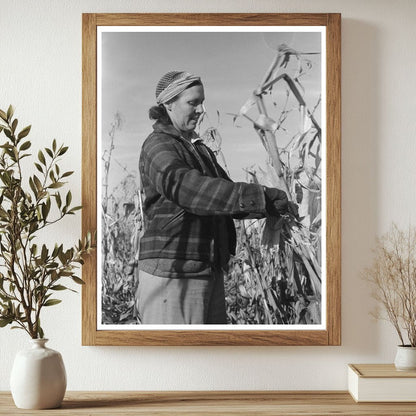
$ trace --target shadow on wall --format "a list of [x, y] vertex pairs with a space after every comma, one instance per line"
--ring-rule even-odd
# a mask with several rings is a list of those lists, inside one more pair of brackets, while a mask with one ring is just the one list
[[361, 360], [366, 353], [370, 357], [377, 355], [381, 339], [374, 319], [369, 314], [374, 306], [369, 285], [359, 276], [362, 269], [371, 264], [372, 256], [371, 250], [374, 245], [377, 229], [379, 212], [377, 204], [381, 190], [378, 174], [380, 170], [378, 154], [380, 150], [379, 138], [380, 134], [379, 103], [380, 78], [379, 65], [381, 61], [380, 29], [365, 22], [353, 19], [343, 19], [342, 24], [342, 335], [342, 344], [349, 354], [359, 354]]

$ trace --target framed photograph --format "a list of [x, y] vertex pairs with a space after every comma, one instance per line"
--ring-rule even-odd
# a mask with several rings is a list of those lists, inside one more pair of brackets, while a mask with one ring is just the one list
[[340, 106], [341, 14], [83, 14], [83, 136], [82, 231], [97, 230], [97, 250], [83, 265], [82, 322], [82, 343], [88, 345], [341, 345], [340, 309], [341, 233]]

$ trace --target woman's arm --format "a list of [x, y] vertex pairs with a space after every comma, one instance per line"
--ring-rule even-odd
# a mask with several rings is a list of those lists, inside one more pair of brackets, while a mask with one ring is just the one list
[[143, 182], [148, 180], [159, 193], [185, 210], [198, 215], [230, 215], [255, 213], [261, 216], [265, 215], [266, 207], [264, 191], [261, 185], [238, 182], [234, 183], [222, 178], [214, 178], [202, 175], [200, 171], [189, 166], [178, 150], [175, 141], [167, 136], [159, 136], [147, 141], [142, 148], [141, 159]]

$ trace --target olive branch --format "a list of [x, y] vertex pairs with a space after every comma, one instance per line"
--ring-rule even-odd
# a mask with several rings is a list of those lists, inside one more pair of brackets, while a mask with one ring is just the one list
[[72, 206], [72, 195], [70, 190], [64, 194], [60, 189], [66, 185], [65, 179], [72, 175], [73, 171], [62, 172], [58, 163], [60, 159], [68, 150], [68, 146], [58, 145], [54, 138], [50, 148], [39, 150], [34, 166], [37, 172], [29, 177], [25, 184], [21, 161], [31, 155], [28, 151], [31, 147], [31, 142], [24, 139], [29, 135], [31, 126], [25, 127], [17, 133], [18, 119], [13, 117], [14, 108], [10, 105], [7, 111], [0, 110], [0, 132], [6, 136], [6, 140], [0, 145], [0, 328], [14, 323], [13, 328], [23, 329], [33, 338], [43, 338], [44, 332], [41, 326], [40, 316], [43, 307], [56, 305], [62, 301], [52, 297], [55, 292], [66, 290], [75, 291], [60, 283], [63, 278], [68, 278], [78, 284], [85, 283], [76, 274], [76, 269], [83, 264], [83, 257], [93, 249], [93, 239], [90, 232], [73, 247], [66, 249], [58, 243], [51, 249], [44, 244], [37, 244], [38, 232], [53, 225], [69, 215], [74, 215], [82, 206]]

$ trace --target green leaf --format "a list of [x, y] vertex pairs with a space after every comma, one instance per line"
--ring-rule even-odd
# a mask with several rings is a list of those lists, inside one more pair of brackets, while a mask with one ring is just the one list
[[30, 148], [31, 146], [31, 142], [29, 141], [27, 141], [23, 143], [20, 148], [20, 151], [24, 151]]
[[65, 286], [61, 285], [57, 284], [59, 285], [55, 285], [50, 288], [52, 290], [60, 291], [69, 289]]
[[12, 105], [10, 105], [7, 111], [7, 121], [9, 121], [10, 123], [12, 116], [13, 118], [14, 110], [14, 109]]
[[73, 174], [75, 172], [73, 171], [67, 171], [69, 172], [66, 172], [60, 177], [63, 178], [67, 177]]
[[22, 160], [24, 158], [31, 156], [31, 154], [26, 153], [22, 155], [20, 155], [20, 160]]
[[0, 327], [4, 327], [8, 325], [12, 322], [13, 322], [13, 318], [11, 317], [7, 317], [9, 318], [4, 318], [0, 319]]
[[50, 204], [45, 203], [41, 205], [42, 213], [42, 217], [45, 222], [47, 218], [50, 211]]
[[31, 126], [30, 125], [28, 126], [21, 130], [22, 131], [18, 134], [18, 138], [19, 140], [27, 136], [29, 133], [31, 129]]
[[68, 208], [71, 203], [72, 201], [72, 196], [71, 191], [68, 191], [67, 195], [66, 196], [66, 205]]
[[46, 166], [46, 161], [43, 153], [40, 149], [38, 153], [38, 158], [41, 163]]
[[[0, 145], [0, 148], [5, 149], [11, 149], [13, 146], [11, 144], [7, 143], [2, 143], [4, 144]], [[6, 128], [5, 126], [4, 128]]]
[[59, 193], [57, 193], [54, 195], [55, 197], [58, 208], [61, 208], [62, 204], [62, 202], [61, 197]]
[[76, 206], [72, 208], [71, 209], [68, 213], [76, 213], [74, 212], [82, 209], [82, 206]]
[[17, 127], [18, 123], [18, 119], [14, 119], [16, 120], [13, 120], [12, 124], [11, 128], [12, 126], [12, 132], [14, 133]]
[[37, 176], [35, 174], [33, 177], [34, 185], [35, 183], [37, 190], [40, 192], [41, 191], [43, 187], [41, 182]]
[[61, 156], [67, 152], [68, 148], [69, 147], [62, 147], [59, 152], [58, 156]]
[[[29, 228], [29, 232], [32, 234], [38, 230], [39, 228], [39, 224], [36, 222], [31, 222]], [[33, 235], [32, 237], [34, 237]]]
[[83, 285], [86, 283], [83, 280], [76, 276], [73, 276], [71, 277], [74, 282], [81, 285]]
[[55, 152], [56, 152], [57, 145], [56, 140], [57, 139], [53, 139], [52, 148], [54, 153]]
[[57, 182], [53, 183], [47, 187], [53, 189], [60, 188], [66, 184], [63, 182]]
[[36, 198], [37, 198], [38, 191], [36, 187], [32, 178], [31, 176], [29, 179], [29, 183], [30, 187]]
[[38, 170], [39, 171], [42, 173], [44, 173], [43, 170], [42, 166], [38, 163], [34, 162], [36, 163], [34, 163], [36, 167]]
[[51, 253], [52, 258], [56, 258], [56, 257], [58, 253], [59, 248], [57, 244], [55, 242], [55, 244], [52, 254]]
[[42, 305], [46, 307], [47, 306], [51, 306], [56, 305], [62, 302], [62, 300], [56, 299], [49, 299]]
[[41, 261], [44, 263], [46, 260], [48, 255], [48, 251], [46, 245], [44, 244], [42, 245], [41, 256]]
[[0, 117], [3, 121], [7, 122], [7, 114], [2, 110], [0, 110]]
[[46, 153], [52, 158], [53, 158], [53, 153], [51, 149], [47, 148], [45, 148]]
[[12, 139], [13, 136], [12, 135], [11, 131], [7, 128], [4, 129], [4, 134], [5, 134], [7, 138]]
[[58, 257], [61, 263], [64, 264], [67, 262], [67, 258], [65, 253], [62, 251], [61, 250], [58, 254]]
[[44, 338], [44, 332], [39, 323], [38, 328], [38, 332], [39, 338], [42, 338], [40, 339]]

